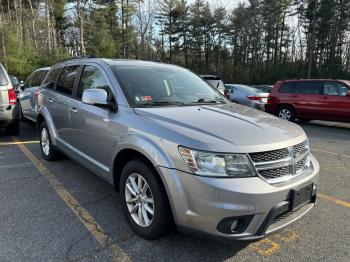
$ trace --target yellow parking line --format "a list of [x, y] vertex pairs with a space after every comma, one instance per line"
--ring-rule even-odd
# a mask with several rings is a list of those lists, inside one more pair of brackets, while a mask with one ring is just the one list
[[325, 194], [318, 193], [318, 197], [321, 199], [326, 200], [345, 207], [350, 208], [350, 202], [345, 201], [341, 200], [338, 199], [331, 196], [323, 195]]
[[316, 149], [312, 149], [312, 151], [323, 153], [325, 153], [333, 155], [338, 155], [342, 157], [346, 157], [350, 158], [350, 155], [342, 154], [341, 154], [334, 152], [324, 150]]
[[48, 170], [30, 151], [18, 138], [14, 137], [12, 139], [21, 150], [33, 164], [36, 168], [48, 181], [56, 192], [78, 218], [81, 222], [94, 237], [103, 247], [111, 250], [114, 261], [131, 261], [131, 259], [117, 244], [113, 244], [111, 238], [107, 235], [103, 229], [95, 220], [80, 204], [64, 187], [62, 183], [52, 174]]
[[37, 144], [41, 142], [37, 141], [19, 141], [17, 142], [0, 142], [0, 146], [7, 146], [12, 145], [27, 144]]

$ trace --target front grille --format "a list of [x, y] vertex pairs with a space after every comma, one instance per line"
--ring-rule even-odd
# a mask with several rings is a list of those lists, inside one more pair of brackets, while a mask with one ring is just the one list
[[268, 179], [272, 179], [289, 175], [293, 174], [292, 173], [291, 167], [287, 166], [289, 167], [276, 168], [276, 169], [263, 170], [259, 171], [259, 174]]
[[303, 142], [288, 148], [284, 148], [270, 151], [251, 153], [249, 155], [259, 175], [266, 179], [269, 183], [276, 183], [284, 181], [289, 179], [293, 176], [300, 175], [305, 168], [307, 164], [309, 157], [309, 150], [307, 141]]
[[296, 170], [298, 171], [302, 170], [305, 166], [307, 159], [306, 155], [305, 158], [304, 156], [301, 160], [297, 161], [296, 166]]
[[289, 155], [288, 149], [287, 148], [283, 148], [283, 149], [276, 150], [258, 153], [254, 153], [250, 154], [250, 156], [254, 163], [255, 162], [262, 162], [275, 161], [281, 159], [287, 158]]
[[306, 142], [305, 142], [298, 144], [292, 147], [293, 148], [293, 152], [296, 156], [297, 155], [304, 153], [307, 149]]

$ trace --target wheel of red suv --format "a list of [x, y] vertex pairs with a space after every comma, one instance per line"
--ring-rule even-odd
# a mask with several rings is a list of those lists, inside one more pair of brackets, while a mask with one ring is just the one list
[[10, 124], [6, 127], [5, 128], [5, 132], [6, 134], [11, 136], [15, 136], [19, 134], [20, 127], [19, 122], [15, 122]]
[[52, 144], [51, 139], [49, 132], [49, 130], [45, 122], [42, 122], [40, 126], [40, 146], [42, 155], [45, 160], [49, 161], [53, 161], [57, 159], [59, 154], [59, 152], [54, 148]]
[[157, 173], [147, 162], [142, 159], [137, 159], [127, 163], [122, 172], [120, 180], [120, 196], [122, 203], [124, 213], [129, 224], [135, 233], [144, 238], [152, 240], [157, 239], [166, 234], [169, 228], [171, 228], [172, 220], [168, 199]]
[[277, 111], [277, 116], [282, 119], [293, 122], [295, 119], [295, 113], [293, 109], [289, 106], [280, 106]]

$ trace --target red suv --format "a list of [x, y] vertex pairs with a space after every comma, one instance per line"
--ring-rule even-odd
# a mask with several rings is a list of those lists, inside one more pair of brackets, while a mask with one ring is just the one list
[[315, 120], [327, 120], [345, 122], [350, 122], [350, 81], [340, 80], [289, 80], [287, 81], [278, 81], [271, 92], [266, 107], [266, 111], [286, 120], [293, 121], [297, 118], [302, 121]]

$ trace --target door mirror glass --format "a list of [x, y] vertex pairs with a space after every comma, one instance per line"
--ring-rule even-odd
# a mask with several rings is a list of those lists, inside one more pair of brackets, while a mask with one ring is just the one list
[[85, 89], [82, 96], [82, 102], [86, 104], [93, 105], [102, 106], [106, 106], [108, 105], [107, 98], [108, 100], [107, 92], [103, 89], [93, 89], [89, 88], [91, 89]]

